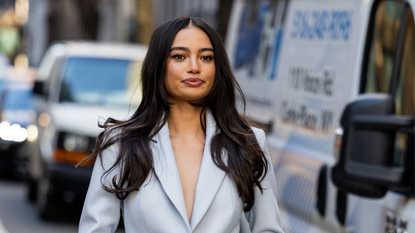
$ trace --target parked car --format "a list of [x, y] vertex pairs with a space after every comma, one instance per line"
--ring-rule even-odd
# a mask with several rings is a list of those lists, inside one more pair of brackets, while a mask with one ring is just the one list
[[85, 165], [75, 169], [75, 165], [88, 156], [94, 146], [97, 135], [103, 130], [98, 127], [98, 120], [102, 123], [109, 117], [122, 120], [130, 116], [134, 111], [141, 99], [141, 92], [138, 88], [141, 66], [147, 50], [146, 46], [119, 44], [112, 44], [68, 42], [53, 44], [48, 50], [41, 63], [33, 91], [36, 95], [36, 113], [37, 119], [36, 126], [39, 132], [39, 137], [34, 143], [35, 148], [29, 160], [28, 197], [32, 200], [36, 199], [39, 213], [42, 218], [49, 219], [56, 217], [62, 212], [60, 204], [64, 202], [68, 203], [83, 202], [88, 187], [92, 169], [91, 165], [94, 161], [90, 161]]
[[227, 35], [227, 47], [236, 78], [244, 91], [247, 101], [246, 112], [253, 122], [266, 130], [268, 145], [273, 162], [278, 188], [278, 201], [281, 213], [283, 231], [287, 233], [307, 233], [360, 232], [370, 233], [389, 232], [415, 232], [414, 163], [414, 112], [415, 106], [414, 21], [415, 1], [371, 0], [283, 0], [275, 1], [261, 0], [255, 1], [235, 0], [233, 4]]
[[34, 98], [32, 90], [33, 86], [33, 80], [14, 80], [4, 79], [2, 83], [2, 88], [0, 96], [0, 172], [4, 177], [17, 178], [24, 178], [27, 171], [27, 160], [30, 155], [30, 148], [28, 147], [28, 143], [37, 139], [37, 134], [36, 127], [33, 125], [35, 120]]

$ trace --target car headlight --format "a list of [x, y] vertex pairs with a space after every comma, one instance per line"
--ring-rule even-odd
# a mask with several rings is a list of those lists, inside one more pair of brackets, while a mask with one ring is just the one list
[[35, 125], [31, 125], [27, 127], [27, 140], [31, 142], [35, 141], [38, 137], [38, 130], [36, 126]]
[[71, 134], [67, 134], [64, 136], [63, 147], [64, 149], [68, 151], [78, 151], [82, 152], [87, 151], [88, 147], [88, 137], [77, 135]]
[[21, 142], [27, 139], [28, 134], [26, 129], [17, 124], [10, 125], [10, 122], [6, 121], [4, 121], [0, 123], [0, 138], [6, 141], [7, 141]]

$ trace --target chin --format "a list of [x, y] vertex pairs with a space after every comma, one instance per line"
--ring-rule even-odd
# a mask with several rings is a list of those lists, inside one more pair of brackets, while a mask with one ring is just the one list
[[180, 101], [195, 102], [199, 102], [206, 98], [208, 96], [206, 95], [184, 95], [184, 96], [173, 98]]

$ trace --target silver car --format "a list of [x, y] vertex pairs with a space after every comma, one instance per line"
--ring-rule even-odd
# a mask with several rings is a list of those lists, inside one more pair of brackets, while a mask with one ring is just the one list
[[38, 137], [33, 143], [34, 150], [29, 158], [29, 169], [27, 182], [29, 199], [37, 202], [40, 217], [44, 219], [53, 219], [62, 213], [62, 204], [67, 203], [83, 202], [88, 187], [92, 169], [93, 160], [83, 166], [75, 168], [75, 165], [89, 155], [101, 130], [98, 126], [98, 121], [102, 122], [109, 117], [122, 120], [127, 118], [135, 111], [141, 99], [141, 91], [139, 85], [141, 66], [147, 50], [146, 46], [132, 45], [67, 42], [52, 45], [48, 50], [39, 68], [37, 77], [33, 91], [36, 95], [36, 109]]

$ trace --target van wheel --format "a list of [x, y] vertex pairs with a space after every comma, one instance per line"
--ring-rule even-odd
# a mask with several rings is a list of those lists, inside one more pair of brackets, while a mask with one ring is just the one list
[[41, 219], [48, 220], [52, 220], [56, 219], [58, 212], [58, 208], [57, 204], [58, 204], [51, 192], [51, 187], [49, 180], [45, 177], [43, 177], [40, 181], [38, 185], [37, 194], [37, 203], [39, 215]]

